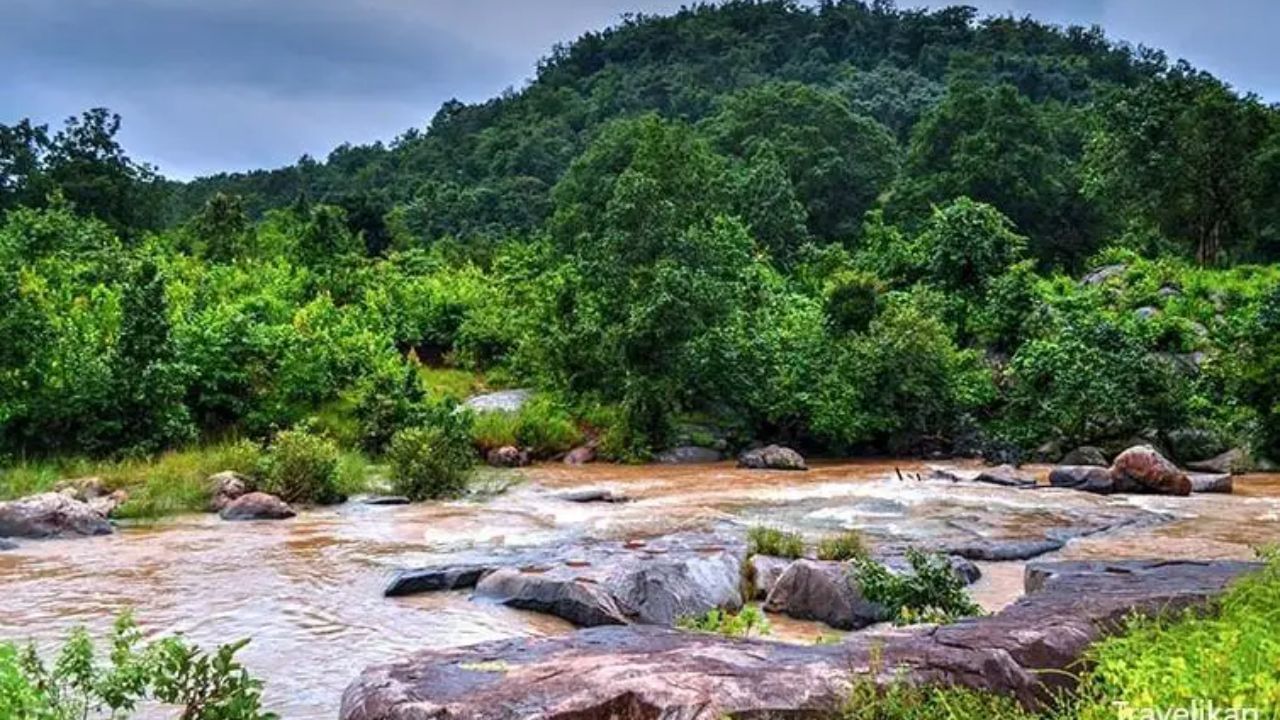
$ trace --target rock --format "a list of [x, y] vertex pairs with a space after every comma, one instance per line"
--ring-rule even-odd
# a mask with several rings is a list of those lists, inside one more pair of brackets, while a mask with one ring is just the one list
[[18, 548], [18, 544], [3, 538], [0, 538], [0, 551], [12, 550]]
[[1246, 452], [1238, 448], [1228, 450], [1211, 458], [1187, 463], [1187, 467], [1193, 471], [1208, 473], [1236, 473], [1248, 470], [1251, 464], [1250, 460]]
[[840, 630], [856, 630], [889, 618], [885, 607], [864, 599], [860, 589], [851, 576], [851, 566], [846, 563], [799, 559], [790, 564], [774, 584], [766, 599], [764, 607], [767, 611], [785, 614], [796, 619], [818, 621]]
[[489, 451], [486, 456], [486, 461], [489, 466], [506, 468], [521, 467], [530, 464], [530, 456], [528, 452], [513, 446], [503, 446]]
[[[950, 543], [940, 549], [954, 557], [964, 560], [992, 562], [1000, 562], [1026, 560], [1061, 549], [1065, 544], [1065, 540], [1045, 537], [1043, 538], [1007, 539], [986, 539], [974, 540], [962, 543]], [[964, 572], [965, 568], [959, 568], [957, 572]]]
[[1110, 463], [1102, 449], [1094, 446], [1081, 446], [1067, 453], [1061, 460], [1060, 464], [1067, 466], [1086, 466], [1109, 467]]
[[1146, 306], [1138, 308], [1134, 312], [1136, 317], [1141, 320], [1149, 320], [1154, 318], [1160, 314], [1160, 310], [1158, 308], [1150, 306]]
[[562, 500], [578, 503], [621, 503], [630, 500], [625, 495], [608, 488], [583, 488], [556, 493], [555, 497]]
[[1159, 352], [1151, 353], [1150, 357], [1166, 365], [1171, 369], [1185, 376], [1193, 377], [1199, 374], [1207, 356], [1204, 352], [1197, 351], [1189, 353], [1179, 353]]
[[1213, 473], [1188, 473], [1187, 476], [1191, 483], [1192, 493], [1212, 493], [1231, 494], [1233, 490], [1233, 477], [1228, 473], [1217, 474]]
[[[947, 558], [956, 577], [967, 585], [974, 583], [981, 578], [981, 571], [970, 559], [954, 554], [948, 554]], [[905, 554], [893, 554], [889, 555], [877, 556], [876, 560], [893, 572], [900, 575], [910, 574], [913, 570]]]
[[1049, 482], [1052, 487], [1066, 488], [1101, 494], [1109, 494], [1115, 491], [1115, 486], [1109, 468], [1090, 465], [1067, 465], [1057, 467], [1051, 470], [1049, 476]]
[[104, 482], [99, 476], [87, 477], [61, 480], [55, 484], [53, 490], [73, 498], [82, 502], [86, 502], [109, 494]]
[[38, 539], [65, 536], [91, 536], [111, 534], [114, 529], [105, 514], [86, 503], [75, 499], [66, 494], [55, 492], [48, 492], [12, 501], [0, 503], [0, 537], [13, 537]]
[[983, 469], [975, 476], [974, 481], [998, 486], [1020, 488], [1034, 488], [1037, 484], [1033, 478], [1022, 475], [1011, 465], [1006, 464], [991, 468]]
[[1215, 433], [1207, 430], [1190, 428], [1184, 428], [1171, 431], [1167, 435], [1168, 445], [1173, 458], [1180, 463], [1214, 457], [1228, 449]]
[[1088, 286], [1099, 285], [1104, 283], [1109, 279], [1123, 274], [1127, 269], [1127, 265], [1121, 264], [1115, 264], [1096, 269], [1088, 274], [1081, 280], [1081, 284]]
[[393, 495], [374, 495], [365, 497], [360, 500], [362, 504], [374, 506], [397, 506], [410, 504], [411, 500], [407, 496]]
[[787, 447], [776, 445], [771, 445], [764, 447], [746, 451], [738, 458], [738, 467], [752, 469], [789, 470], [794, 471], [808, 470], [804, 458], [797, 452]]
[[1073, 683], [1080, 658], [1089, 645], [1122, 627], [1129, 613], [1148, 615], [1204, 606], [1236, 578], [1261, 566], [1250, 563], [1142, 561], [1117, 563], [1035, 563], [1027, 568], [1028, 595], [997, 613], [946, 626], [910, 628], [873, 636], [857, 635], [835, 645], [795, 645], [646, 626], [598, 627], [554, 637], [505, 639], [466, 647], [427, 650], [365, 670], [343, 693], [340, 720], [408, 720], [412, 718], [445, 718], [455, 720], [606, 720], [610, 718], [704, 720], [720, 718], [823, 717], [848, 698], [848, 680], [854, 672], [882, 685], [900, 681], [958, 686], [1004, 694], [1035, 710]]
[[109, 518], [113, 517], [117, 509], [123, 505], [128, 499], [128, 493], [123, 490], [116, 490], [109, 494], [91, 498], [86, 502], [92, 510], [105, 518]]
[[764, 600], [788, 567], [794, 562], [792, 559], [766, 555], [757, 554], [750, 557], [748, 561], [748, 577], [751, 586], [753, 599]]
[[595, 446], [591, 445], [586, 445], [571, 450], [564, 458], [564, 463], [571, 465], [580, 465], [594, 462], [597, 458], [597, 452]]
[[472, 396], [463, 402], [463, 406], [479, 413], [492, 412], [518, 412], [532, 396], [532, 391], [527, 389], [513, 389]]
[[212, 489], [212, 500], [210, 504], [211, 511], [218, 512], [234, 501], [245, 495], [250, 491], [251, 485], [250, 479], [233, 471], [223, 471], [210, 476], [206, 481]]
[[475, 595], [511, 606], [553, 614], [582, 626], [623, 623], [673, 625], [679, 618], [697, 616], [716, 608], [735, 610], [743, 605], [741, 588], [746, 546], [739, 540], [707, 533], [676, 533], [639, 544], [608, 541], [569, 549], [532, 567], [508, 566], [483, 575], [476, 584]]
[[1157, 296], [1162, 299], [1166, 299], [1181, 296], [1181, 291], [1176, 287], [1168, 285], [1163, 285], [1157, 292]]
[[385, 597], [396, 597], [431, 592], [470, 588], [475, 586], [483, 576], [496, 570], [493, 566], [485, 564], [463, 564], [398, 571], [383, 592]]
[[1183, 496], [1190, 495], [1192, 485], [1186, 475], [1151, 446], [1136, 446], [1128, 449], [1115, 458], [1110, 471], [1117, 490], [1121, 492], [1136, 492]]
[[674, 464], [678, 465], [716, 463], [722, 459], [721, 453], [717, 450], [710, 448], [695, 446], [681, 446], [663, 451], [655, 457], [655, 461], [661, 464]]
[[1032, 452], [1031, 457], [1032, 461], [1042, 463], [1057, 463], [1062, 457], [1062, 443], [1057, 440], [1049, 440], [1038, 447]]
[[265, 520], [276, 520], [294, 517], [296, 513], [289, 505], [276, 496], [259, 492], [253, 492], [242, 496], [226, 505], [220, 512], [220, 516], [223, 520], [232, 521]]

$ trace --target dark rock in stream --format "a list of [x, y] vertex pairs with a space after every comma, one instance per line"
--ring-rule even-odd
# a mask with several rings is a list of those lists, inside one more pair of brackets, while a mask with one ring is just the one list
[[1043, 706], [1051, 695], [1074, 681], [1073, 667], [1090, 644], [1123, 626], [1123, 620], [1133, 613], [1148, 615], [1202, 606], [1240, 575], [1261, 566], [1232, 562], [1133, 561], [1129, 562], [1035, 563], [1026, 571], [1029, 594], [998, 613], [941, 627], [925, 626], [851, 636], [841, 644], [801, 646], [644, 626], [594, 628], [559, 637], [509, 639], [466, 647], [425, 651], [365, 670], [344, 692], [340, 720], [409, 720], [416, 717], [461, 720], [610, 720], [614, 718], [708, 720], [729, 717], [799, 717], [826, 714], [846, 700], [850, 673], [860, 673], [881, 684], [904, 681], [962, 686], [1005, 694], [1032, 708]]
[[1049, 474], [1049, 482], [1052, 487], [1064, 488], [1084, 491], [1099, 494], [1109, 494], [1113, 492], [1115, 487], [1109, 468], [1090, 465], [1066, 465], [1053, 468]]
[[93, 506], [62, 493], [49, 492], [7, 502], [0, 502], [0, 537], [39, 538], [107, 535], [114, 531], [102, 508]]
[[494, 565], [482, 564], [458, 564], [438, 567], [404, 570], [397, 572], [384, 591], [385, 597], [395, 597], [430, 592], [470, 588], [474, 587], [483, 576], [497, 569]]
[[219, 514], [222, 519], [228, 521], [279, 520], [295, 517], [296, 513], [289, 505], [276, 496], [259, 492], [254, 492], [242, 496], [225, 506]]
[[976, 471], [941, 467], [932, 468], [927, 480], [947, 482], [972, 482], [1019, 489], [1033, 489], [1038, 485], [1034, 479], [1019, 473], [1016, 468], [1008, 464]]
[[409, 497], [394, 495], [375, 495], [362, 498], [360, 502], [365, 505], [378, 506], [394, 506], [407, 505], [411, 503]]
[[807, 470], [807, 466], [803, 457], [796, 451], [790, 448], [778, 445], [770, 445], [765, 447], [749, 450], [741, 454], [738, 460], [738, 468], [801, 471]]
[[626, 496], [608, 488], [584, 488], [557, 493], [556, 497], [562, 500], [577, 503], [621, 503], [630, 500]]
[[715, 463], [722, 459], [722, 453], [715, 449], [696, 446], [681, 446], [662, 451], [655, 456], [655, 461], [660, 464], [669, 464], [682, 465]]
[[963, 543], [946, 545], [943, 551], [960, 558], [976, 561], [999, 562], [1025, 560], [1033, 558], [1061, 549], [1065, 544], [1065, 540], [1045, 537], [1041, 538], [988, 540], [984, 539]]
[[1210, 493], [1231, 494], [1233, 490], [1233, 480], [1232, 475], [1225, 473], [1218, 474], [1212, 473], [1186, 473], [1190, 481], [1192, 493]]

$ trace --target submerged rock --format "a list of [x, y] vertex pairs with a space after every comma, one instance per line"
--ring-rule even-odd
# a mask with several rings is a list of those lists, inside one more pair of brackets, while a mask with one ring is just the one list
[[945, 546], [945, 552], [959, 558], [972, 561], [1001, 562], [1031, 559], [1061, 549], [1065, 544], [1065, 540], [1055, 538], [1046, 538], [978, 539], [962, 543], [949, 544]]
[[1109, 467], [1110, 464], [1103, 450], [1095, 446], [1081, 446], [1067, 453], [1061, 460], [1060, 464], [1066, 466], [1084, 466]]
[[1100, 494], [1109, 494], [1114, 492], [1114, 482], [1108, 467], [1101, 467], [1090, 465], [1068, 465], [1053, 468], [1049, 474], [1049, 482], [1052, 487], [1073, 489]]
[[982, 469], [974, 478], [975, 482], [995, 485], [1004, 487], [1023, 488], [1034, 488], [1037, 484], [1035, 480], [1018, 472], [1016, 468], [1008, 464], [992, 468]]
[[695, 446], [681, 446], [663, 451], [655, 457], [655, 461], [660, 464], [674, 464], [678, 465], [716, 463], [722, 459], [720, 451], [710, 448]]
[[1141, 492], [1170, 495], [1187, 496], [1191, 491], [1191, 483], [1185, 474], [1151, 446], [1141, 445], [1127, 449], [1114, 459], [1110, 472], [1118, 492]]
[[1121, 627], [1131, 612], [1145, 615], [1202, 606], [1255, 564], [1150, 561], [1146, 562], [1033, 564], [1027, 571], [1028, 595], [996, 614], [942, 627], [918, 627], [875, 636], [857, 635], [835, 645], [793, 645], [644, 626], [598, 627], [558, 637], [509, 639], [466, 647], [423, 651], [395, 662], [369, 667], [344, 691], [340, 720], [406, 720], [410, 718], [450, 718], [454, 720], [607, 720], [611, 718], [705, 720], [727, 717], [822, 716], [847, 698], [850, 673], [859, 673], [880, 684], [901, 681], [963, 686], [1007, 695], [1030, 707], [1039, 707], [1077, 677], [1071, 671], [1088, 645]]
[[225, 506], [219, 513], [221, 518], [228, 521], [271, 520], [285, 519], [294, 517], [296, 513], [293, 508], [276, 496], [259, 492], [253, 492], [240, 497]]
[[808, 469], [803, 457], [793, 449], [778, 445], [770, 445], [765, 447], [746, 451], [738, 458], [738, 467], [750, 469], [762, 469], [800, 471]]
[[628, 496], [608, 488], [583, 488], [556, 493], [558, 499], [576, 503], [621, 503], [629, 501]]
[[63, 493], [49, 492], [12, 501], [0, 503], [0, 537], [39, 538], [104, 535], [113, 533], [113, 527], [102, 510]]
[[398, 506], [411, 504], [411, 500], [407, 496], [393, 495], [372, 495], [363, 498], [359, 501], [363, 504], [374, 506]]

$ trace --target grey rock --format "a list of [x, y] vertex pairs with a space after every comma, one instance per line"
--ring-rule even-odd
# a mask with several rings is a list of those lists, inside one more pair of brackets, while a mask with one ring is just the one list
[[1208, 493], [1231, 494], [1233, 490], [1233, 479], [1230, 473], [1188, 473], [1187, 476], [1191, 483], [1192, 493]]
[[384, 597], [397, 597], [430, 592], [469, 588], [474, 587], [484, 575], [492, 572], [497, 568], [487, 564], [463, 564], [398, 571], [384, 590]]
[[[981, 578], [981, 571], [970, 559], [957, 554], [948, 554], [947, 558], [956, 577], [967, 585], [974, 583]], [[913, 571], [906, 556], [901, 554], [877, 555], [876, 560], [898, 575], [908, 574]], [[974, 558], [981, 560], [986, 558]]]
[[1115, 264], [1102, 267], [1094, 270], [1082, 278], [1081, 284], [1090, 286], [1103, 284], [1109, 279], [1123, 274], [1127, 269], [1127, 265], [1121, 264]]
[[1043, 463], [1057, 463], [1062, 457], [1062, 443], [1057, 440], [1049, 440], [1038, 447], [1032, 452], [1031, 457], [1032, 461]]
[[512, 468], [525, 466], [530, 464], [531, 458], [528, 452], [513, 446], [503, 446], [489, 451], [486, 456], [486, 463], [493, 467]]
[[1007, 539], [982, 539], [959, 543], [947, 544], [942, 550], [953, 556], [967, 560], [993, 562], [1001, 562], [1031, 559], [1060, 549], [1066, 544], [1064, 539], [1044, 537], [1043, 538]]
[[1194, 428], [1184, 428], [1170, 431], [1167, 435], [1168, 446], [1173, 459], [1182, 463], [1213, 457], [1229, 449], [1219, 438], [1217, 434], [1207, 430]]
[[767, 555], [756, 554], [751, 556], [748, 561], [748, 569], [753, 599], [764, 600], [785, 571], [795, 560]]
[[1081, 446], [1067, 453], [1061, 460], [1060, 464], [1067, 466], [1085, 466], [1108, 467], [1110, 463], [1104, 451], [1100, 448], [1093, 446]]
[[410, 720], [418, 717], [458, 720], [604, 720], [615, 718], [685, 720], [825, 716], [847, 698], [850, 673], [860, 673], [877, 683], [909, 682], [964, 687], [1006, 695], [1035, 710], [1073, 684], [1079, 659], [1092, 643], [1124, 627], [1124, 618], [1203, 607], [1241, 575], [1261, 567], [1253, 563], [1141, 561], [1114, 563], [1033, 563], [1027, 570], [1028, 595], [995, 614], [946, 626], [910, 628], [876, 636], [855, 635], [836, 645], [794, 645], [645, 626], [598, 627], [550, 638], [515, 638], [466, 647], [425, 650], [393, 662], [368, 668], [344, 691], [340, 720]]
[[983, 469], [975, 476], [974, 481], [981, 483], [1014, 488], [1034, 488], [1037, 484], [1035, 480], [1018, 472], [1012, 465], [1005, 464], [992, 468]]
[[479, 413], [492, 412], [518, 412], [532, 396], [532, 391], [527, 389], [512, 389], [473, 396], [464, 401], [463, 406]]
[[1115, 486], [1109, 468], [1090, 465], [1067, 465], [1057, 467], [1051, 470], [1049, 476], [1049, 482], [1052, 487], [1066, 488], [1101, 494], [1109, 494], [1115, 491]]
[[594, 445], [586, 445], [571, 450], [564, 458], [564, 464], [575, 465], [585, 464], [593, 462], [597, 459], [597, 452]]
[[476, 587], [478, 596], [496, 600], [507, 606], [554, 615], [580, 626], [587, 627], [616, 624], [627, 624], [627, 617], [613, 596], [601, 585], [582, 578], [549, 577], [540, 571], [502, 568], [481, 578]]
[[630, 501], [626, 495], [608, 488], [583, 488], [560, 492], [555, 495], [558, 499], [576, 503], [621, 503]]
[[113, 528], [105, 513], [64, 493], [49, 492], [12, 501], [0, 503], [0, 537], [38, 538], [89, 536], [112, 534]]
[[1142, 320], [1149, 320], [1154, 318], [1160, 314], [1160, 310], [1158, 308], [1150, 306], [1146, 306], [1138, 308], [1134, 312], [1135, 316]]
[[1251, 467], [1251, 462], [1247, 453], [1239, 448], [1228, 450], [1218, 455], [1208, 459], [1195, 461], [1187, 463], [1188, 469], [1198, 472], [1209, 473], [1234, 473], [1247, 471]]
[[373, 495], [362, 498], [360, 502], [365, 505], [378, 506], [397, 506], [410, 504], [411, 500], [407, 496], [393, 495]]
[[746, 451], [738, 458], [738, 466], [742, 468], [800, 471], [807, 470], [804, 458], [794, 450], [780, 445], [771, 445], [764, 447]]
[[799, 559], [790, 564], [774, 584], [765, 601], [766, 611], [785, 614], [796, 619], [820, 621], [836, 629], [854, 630], [889, 619], [885, 607], [865, 599], [851, 574], [851, 566], [846, 563]]
[[716, 449], [694, 446], [681, 446], [663, 451], [655, 457], [655, 461], [661, 464], [674, 464], [678, 465], [715, 463], [722, 459], [721, 453]]
[[18, 547], [17, 543], [8, 540], [0, 537], [0, 551], [12, 550]]
[[222, 519], [228, 521], [277, 520], [295, 517], [296, 513], [289, 505], [276, 496], [259, 492], [254, 492], [242, 496], [223, 507], [219, 514]]
[[250, 492], [252, 485], [250, 479], [234, 471], [223, 471], [210, 476], [206, 480], [212, 491], [212, 498], [209, 509], [214, 512], [218, 512], [234, 501]]

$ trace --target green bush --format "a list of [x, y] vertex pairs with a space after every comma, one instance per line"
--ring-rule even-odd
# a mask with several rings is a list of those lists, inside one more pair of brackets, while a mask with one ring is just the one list
[[766, 615], [756, 605], [745, 605], [737, 614], [720, 609], [713, 609], [697, 617], [682, 618], [677, 621], [677, 627], [688, 630], [718, 634], [730, 637], [742, 637], [770, 635], [771, 627]]
[[176, 637], [165, 638], [140, 647], [142, 635], [128, 614], [117, 620], [110, 643], [109, 664], [99, 664], [93, 641], [83, 629], [73, 631], [51, 666], [43, 662], [33, 645], [22, 651], [10, 643], [0, 643], [0, 717], [25, 720], [85, 720], [91, 718], [122, 720], [134, 716], [140, 703], [161, 703], [178, 707], [182, 720], [274, 720], [277, 716], [261, 709], [261, 682], [252, 678], [234, 657], [247, 641], [223, 645], [210, 655]]
[[265, 456], [263, 464], [264, 489], [288, 502], [331, 504], [344, 500], [338, 488], [340, 451], [332, 441], [303, 429], [280, 432]]
[[387, 455], [393, 487], [396, 492], [416, 501], [457, 496], [466, 490], [475, 458], [466, 436], [443, 426], [402, 429], [392, 439]]
[[888, 609], [896, 624], [929, 623], [948, 623], [960, 618], [981, 614], [981, 609], [967, 594], [964, 581], [954, 571], [946, 555], [927, 553], [908, 547], [906, 556], [912, 571], [904, 574], [895, 574], [883, 565], [869, 558], [854, 559], [854, 574], [865, 598]]
[[785, 531], [772, 527], [760, 525], [749, 528], [747, 536], [748, 542], [748, 555], [758, 554], [792, 559], [802, 557], [805, 549], [804, 539], [798, 533]]
[[816, 553], [818, 560], [831, 561], [845, 561], [866, 558], [869, 554], [862, 534], [856, 530], [847, 530], [840, 533], [821, 538], [817, 546]]
[[1022, 708], [1014, 698], [961, 687], [922, 685], [901, 679], [881, 685], [869, 679], [861, 679], [854, 683], [835, 717], [842, 720], [1049, 720]]

